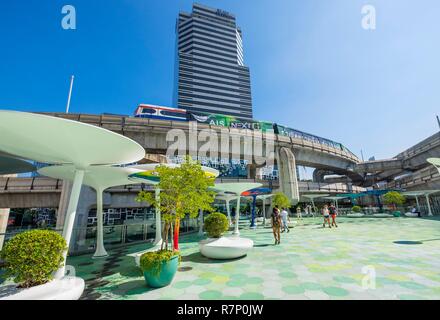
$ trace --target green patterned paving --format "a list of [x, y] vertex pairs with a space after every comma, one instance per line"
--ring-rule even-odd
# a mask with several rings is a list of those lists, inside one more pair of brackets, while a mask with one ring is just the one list
[[[140, 272], [127, 254], [145, 249], [145, 245], [137, 245], [111, 251], [108, 259], [92, 260], [90, 255], [69, 258], [67, 263], [75, 266], [77, 275], [85, 279], [88, 287], [82, 299], [307, 299], [440, 299], [440, 219], [394, 218], [339, 219], [339, 228], [323, 229], [319, 218], [306, 218], [288, 234], [283, 233], [281, 245], [274, 247], [271, 229], [241, 230], [241, 236], [254, 239], [255, 248], [244, 258], [232, 261], [216, 261], [205, 258], [199, 254], [197, 241], [201, 239], [195, 235], [183, 237], [180, 245], [183, 257], [180, 270], [170, 286], [158, 289], [151, 289], [147, 287]], [[362, 268], [373, 268], [376, 276], [375, 289], [361, 286], [366, 276]], [[395, 241], [407, 241], [401, 244]], [[417, 245], [412, 241], [421, 241]]]

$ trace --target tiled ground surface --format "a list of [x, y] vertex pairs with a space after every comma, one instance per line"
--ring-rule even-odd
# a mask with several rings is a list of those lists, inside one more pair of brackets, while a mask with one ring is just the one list
[[[145, 249], [145, 245], [137, 245], [112, 251], [109, 258], [101, 260], [92, 260], [90, 255], [70, 258], [67, 262], [76, 267], [77, 275], [86, 279], [87, 287], [82, 299], [440, 299], [440, 219], [396, 218], [381, 219], [377, 218], [339, 218], [339, 228], [322, 228], [319, 218], [307, 218], [287, 234], [283, 233], [281, 245], [274, 247], [271, 229], [242, 230], [242, 236], [254, 239], [255, 247], [247, 257], [232, 261], [213, 261], [199, 255], [196, 235], [187, 236], [181, 239], [182, 261], [180, 269], [171, 285], [160, 289], [151, 289], [147, 287], [140, 272], [127, 254]], [[362, 289], [362, 282], [365, 276], [362, 271], [365, 266], [373, 266], [376, 274], [376, 289]], [[418, 245], [409, 241], [419, 241]]]

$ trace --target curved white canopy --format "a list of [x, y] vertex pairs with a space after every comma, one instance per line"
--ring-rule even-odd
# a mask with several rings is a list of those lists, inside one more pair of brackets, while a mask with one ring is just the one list
[[242, 192], [261, 187], [263, 185], [260, 183], [218, 183], [220, 184], [215, 184], [215, 186], [210, 188], [212, 190], [219, 193], [231, 193], [237, 195], [241, 195]]
[[[157, 173], [153, 171], [159, 166], [165, 166], [173, 168], [179, 167], [181, 164], [164, 164], [157, 163], [153, 164], [147, 164], [128, 166], [131, 168], [138, 170], [138, 171], [139, 175], [129, 177], [131, 180], [140, 183], [147, 181], [157, 184], [158, 183], [157, 178]], [[216, 178], [220, 174], [218, 170], [208, 167], [202, 165], [202, 169], [206, 175]]]
[[22, 112], [0, 110], [0, 150], [19, 157], [45, 163], [62, 164], [74, 164], [80, 167], [86, 167], [90, 165], [134, 163], [145, 156], [145, 149], [136, 142], [117, 133], [95, 126], [75, 121], [45, 115]]
[[264, 195], [259, 195], [258, 194], [257, 199], [265, 200], [274, 196], [274, 194], [266, 194]]
[[[132, 167], [97, 166], [90, 166], [85, 169], [83, 184], [87, 185], [97, 190], [104, 190], [111, 187], [139, 183], [128, 178], [128, 175], [135, 173], [143, 171]], [[49, 166], [39, 169], [38, 172], [42, 175], [58, 179], [69, 180], [73, 181], [75, 174], [75, 167], [72, 165], [55, 165], [53, 166]]]
[[306, 198], [311, 199], [322, 198], [327, 197], [330, 195], [328, 194], [303, 194], [302, 196]]
[[440, 174], [440, 158], [428, 158], [427, 161], [428, 162], [435, 166], [438, 170]]
[[439, 192], [440, 192], [440, 190], [415, 190], [413, 191], [408, 191], [401, 193], [405, 196], [421, 196], [433, 194]]

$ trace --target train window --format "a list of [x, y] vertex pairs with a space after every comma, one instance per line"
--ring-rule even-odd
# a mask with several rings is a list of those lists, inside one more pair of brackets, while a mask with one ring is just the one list
[[156, 112], [156, 110], [154, 109], [143, 108], [141, 112], [143, 114], [155, 114]]
[[180, 112], [176, 112], [164, 110], [160, 110], [160, 114], [164, 116], [169, 116], [181, 118], [186, 118], [186, 115], [185, 114]]

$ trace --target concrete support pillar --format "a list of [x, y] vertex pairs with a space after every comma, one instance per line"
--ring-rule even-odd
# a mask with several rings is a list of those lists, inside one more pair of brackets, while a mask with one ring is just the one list
[[280, 189], [286, 196], [290, 198], [293, 204], [299, 203], [299, 192], [298, 181], [295, 156], [291, 150], [285, 147], [277, 148], [276, 157], [278, 166], [279, 178]]
[[2, 250], [5, 236], [3, 235], [6, 233], [8, 222], [9, 217], [10, 209], [0, 209], [0, 251]]

